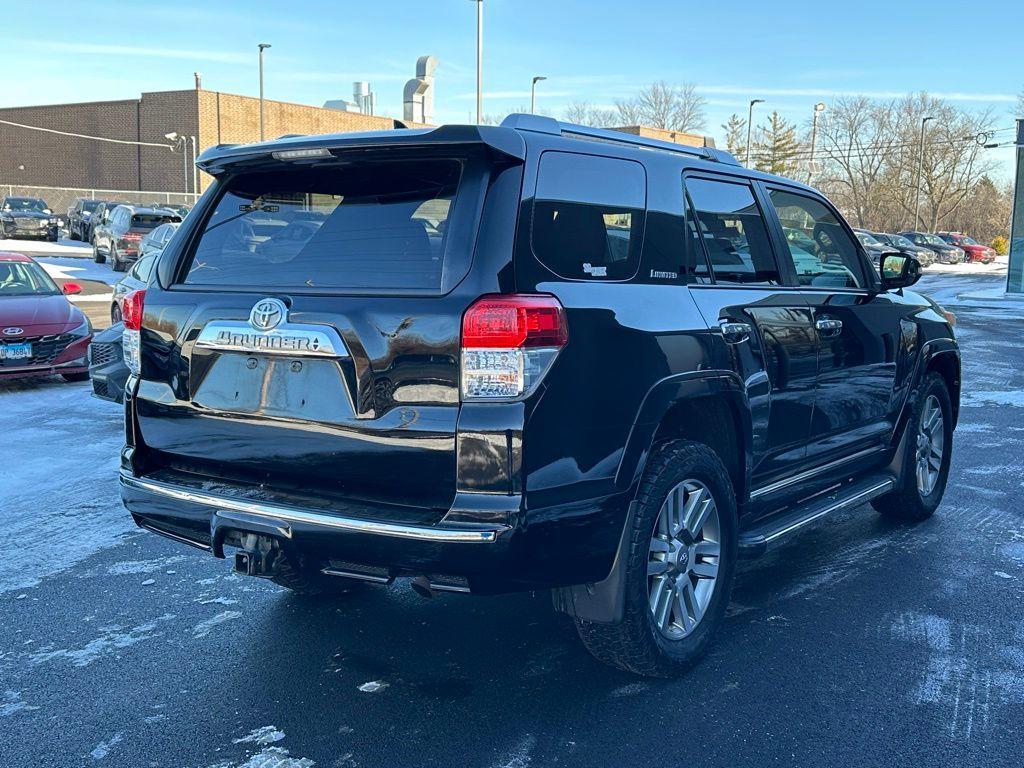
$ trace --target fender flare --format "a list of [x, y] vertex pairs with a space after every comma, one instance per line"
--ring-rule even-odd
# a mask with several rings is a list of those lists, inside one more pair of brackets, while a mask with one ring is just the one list
[[644, 397], [630, 431], [615, 477], [615, 486], [620, 489], [635, 488], [642, 474], [652, 447], [655, 434], [669, 410], [678, 402], [703, 397], [720, 397], [730, 402], [739, 418], [743, 444], [741, 454], [744, 458], [744, 481], [746, 485], [750, 464], [750, 447], [752, 443], [752, 424], [747, 393], [743, 383], [735, 372], [727, 370], [707, 370], [685, 373], [666, 377], [655, 383]]

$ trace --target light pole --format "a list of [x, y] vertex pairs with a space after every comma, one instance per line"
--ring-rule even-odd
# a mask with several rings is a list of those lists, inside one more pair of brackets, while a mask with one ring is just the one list
[[172, 148], [173, 152], [175, 148], [181, 150], [183, 159], [183, 169], [184, 191], [187, 196], [189, 191], [188, 170], [188, 156], [186, 151], [187, 137], [176, 132], [171, 132], [164, 135], [165, 138], [176, 143], [176, 147]]
[[819, 114], [825, 110], [826, 106], [824, 102], [820, 102], [814, 105], [812, 123], [812, 130], [810, 148], [810, 154], [808, 170], [808, 184], [810, 184], [813, 176], [813, 167], [816, 144], [816, 138], [818, 118]]
[[931, 116], [924, 116], [921, 122], [918, 169], [917, 173], [916, 194], [915, 215], [914, 226], [915, 230], [919, 225], [920, 213], [921, 182], [922, 178], [924, 154], [924, 146], [926, 123], [934, 118]]
[[258, 43], [258, 49], [259, 71], [259, 135], [260, 141], [264, 141], [264, 49], [271, 47], [271, 44], [263, 43]]
[[764, 99], [754, 99], [749, 102], [746, 146], [745, 157], [745, 166], [749, 168], [750, 166], [751, 144], [752, 122], [753, 109], [756, 104], [760, 103], [764, 103]]
[[538, 82], [546, 80], [547, 76], [535, 76], [532, 78], [531, 87], [530, 114], [535, 114], [536, 88]]
[[476, 119], [477, 125], [481, 123], [483, 116], [482, 72], [483, 54], [483, 0], [471, 0], [477, 4], [477, 26], [476, 55], [477, 59], [476, 66]]
[[198, 168], [197, 167], [196, 162], [198, 154], [197, 143], [197, 137], [193, 136], [190, 136], [192, 161], [192, 177], [193, 181], [192, 186], [194, 199], [198, 197], [200, 191], [199, 186]]

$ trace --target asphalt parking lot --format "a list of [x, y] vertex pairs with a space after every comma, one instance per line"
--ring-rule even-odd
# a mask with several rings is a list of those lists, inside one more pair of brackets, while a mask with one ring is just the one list
[[915, 526], [889, 523], [866, 506], [838, 515], [770, 555], [742, 566], [726, 626], [708, 657], [686, 677], [671, 682], [643, 680], [598, 665], [582, 650], [570, 621], [552, 611], [547, 594], [484, 598], [448, 595], [425, 601], [401, 583], [332, 600], [298, 598], [266, 582], [234, 576], [227, 563], [136, 529], [119, 502], [115, 478], [121, 427], [120, 408], [90, 397], [88, 384], [0, 383], [1, 541], [7, 565], [0, 572], [0, 765], [20, 768], [82, 765], [289, 768], [364, 766], [458, 766], [468, 768], [652, 765], [739, 766], [1020, 766], [1024, 750], [1024, 508], [1020, 501], [1024, 469], [1024, 311], [957, 305], [958, 292], [996, 286], [1000, 278], [929, 275], [917, 286], [956, 311], [964, 359], [964, 396], [947, 495], [935, 518]]

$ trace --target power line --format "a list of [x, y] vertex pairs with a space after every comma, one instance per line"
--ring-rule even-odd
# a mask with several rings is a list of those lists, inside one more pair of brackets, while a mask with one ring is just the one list
[[158, 143], [124, 140], [88, 135], [17, 123], [11, 121], [0, 119], [0, 124], [4, 124], [20, 128], [37, 131], [72, 137], [118, 144], [137, 146], [147, 146], [165, 148], [173, 150], [175, 145]]

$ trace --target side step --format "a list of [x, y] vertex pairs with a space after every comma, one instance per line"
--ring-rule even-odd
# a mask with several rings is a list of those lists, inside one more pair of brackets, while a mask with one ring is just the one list
[[739, 537], [739, 557], [756, 557], [818, 520], [832, 513], [858, 506], [890, 491], [895, 487], [895, 480], [890, 474], [878, 473], [839, 487], [811, 499], [799, 506], [788, 508], [755, 522], [751, 528], [741, 531]]

